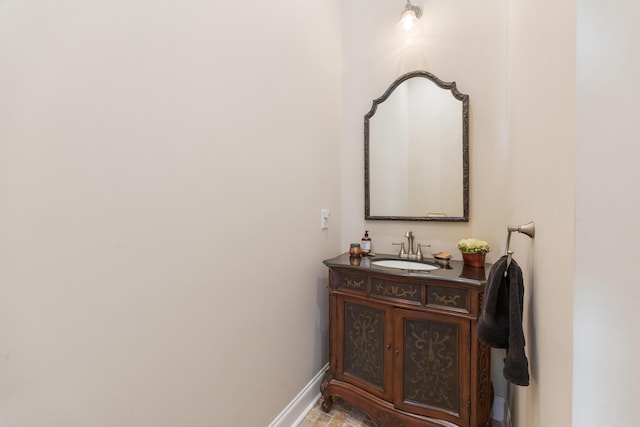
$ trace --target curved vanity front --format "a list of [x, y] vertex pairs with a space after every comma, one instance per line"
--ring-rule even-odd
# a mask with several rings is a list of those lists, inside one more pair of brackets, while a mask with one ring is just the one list
[[390, 255], [355, 260], [344, 254], [323, 262], [329, 267], [330, 323], [330, 367], [325, 374], [321, 388], [324, 411], [330, 411], [333, 396], [338, 396], [367, 413], [378, 427], [448, 426], [483, 427], [490, 425], [491, 392], [489, 348], [478, 341], [476, 336], [477, 322], [480, 315], [489, 264], [484, 269], [464, 266], [461, 261], [451, 261], [450, 266], [429, 270], [408, 270], [379, 266], [370, 261], [378, 259], [399, 259]]

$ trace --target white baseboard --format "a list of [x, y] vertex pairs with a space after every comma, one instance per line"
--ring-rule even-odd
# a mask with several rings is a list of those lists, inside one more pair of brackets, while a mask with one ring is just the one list
[[493, 421], [497, 422], [500, 427], [512, 427], [510, 410], [506, 399], [495, 395], [492, 408], [491, 417]]
[[[320, 398], [320, 385], [325, 372], [329, 367], [328, 362], [284, 409], [267, 427], [294, 427], [301, 423], [304, 418], [317, 402]], [[493, 420], [498, 422], [501, 427], [512, 427], [511, 416], [508, 404], [504, 398], [496, 396], [494, 399], [491, 416]]]
[[320, 398], [320, 385], [325, 372], [329, 367], [327, 363], [303, 389], [283, 410], [269, 425], [269, 427], [293, 427], [299, 424]]
[[492, 407], [491, 418], [495, 421], [499, 422], [501, 426], [503, 426], [505, 417], [504, 418], [505, 412], [505, 399], [495, 395]]

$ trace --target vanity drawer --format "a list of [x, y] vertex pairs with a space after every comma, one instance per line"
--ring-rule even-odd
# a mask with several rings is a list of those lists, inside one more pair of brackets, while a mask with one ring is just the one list
[[469, 313], [470, 309], [469, 302], [470, 304], [469, 289], [461, 288], [446, 285], [442, 286], [437, 284], [428, 284], [426, 290], [426, 302], [427, 306], [431, 306], [450, 309], [455, 311]]
[[401, 282], [372, 278], [371, 295], [373, 297], [398, 299], [417, 304], [421, 304], [422, 298], [422, 290], [423, 286], [421, 284]]
[[364, 294], [366, 293], [368, 276], [348, 273], [341, 273], [338, 277], [337, 287], [341, 289], [352, 291]]

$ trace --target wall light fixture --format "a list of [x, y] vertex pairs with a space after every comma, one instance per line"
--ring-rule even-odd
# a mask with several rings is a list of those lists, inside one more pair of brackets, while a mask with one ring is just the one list
[[412, 4], [410, 0], [407, 0], [407, 3], [402, 14], [397, 30], [402, 40], [407, 43], [411, 43], [419, 38], [422, 34], [422, 27], [419, 20], [422, 15], [422, 10], [419, 6]]

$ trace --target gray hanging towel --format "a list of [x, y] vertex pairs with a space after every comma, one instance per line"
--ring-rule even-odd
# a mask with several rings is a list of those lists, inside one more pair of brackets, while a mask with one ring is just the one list
[[507, 256], [502, 256], [493, 266], [489, 274], [484, 305], [478, 325], [478, 339], [490, 347], [507, 349], [507, 354], [503, 371], [504, 377], [514, 384], [522, 386], [529, 386], [529, 380], [528, 361], [524, 350], [525, 340], [522, 327], [524, 286], [522, 271], [514, 259], [508, 267], [508, 273], [505, 277], [505, 271], [507, 267]]

